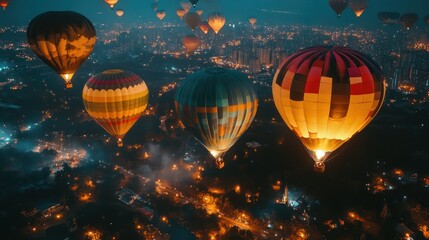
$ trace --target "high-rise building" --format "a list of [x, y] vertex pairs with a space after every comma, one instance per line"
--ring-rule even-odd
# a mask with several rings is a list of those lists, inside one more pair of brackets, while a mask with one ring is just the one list
[[284, 189], [284, 192], [282, 196], [282, 204], [287, 204], [288, 202], [288, 189], [287, 184]]
[[256, 54], [261, 64], [266, 65], [272, 65], [273, 63], [273, 57], [272, 50], [268, 48], [257, 48], [256, 50]]
[[408, 81], [415, 85], [417, 91], [427, 91], [429, 84], [429, 52], [420, 50], [417, 51], [413, 50], [407, 50], [402, 53], [401, 58], [401, 68], [400, 81], [403, 82]]

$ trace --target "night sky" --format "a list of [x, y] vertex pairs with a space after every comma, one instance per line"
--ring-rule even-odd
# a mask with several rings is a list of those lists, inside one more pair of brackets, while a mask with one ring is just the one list
[[[331, 25], [340, 24], [344, 21], [349, 23], [364, 24], [369, 27], [381, 26], [377, 20], [377, 13], [380, 11], [396, 11], [401, 13], [414, 12], [418, 14], [421, 20], [424, 16], [428, 14], [429, 2], [426, 0], [369, 0], [369, 5], [361, 19], [357, 20], [350, 9], [346, 9], [343, 15], [342, 20], [338, 21], [336, 14], [330, 8], [327, 0], [214, 0], [200, 0], [197, 6], [205, 11], [204, 16], [213, 11], [220, 11], [232, 22], [246, 21], [249, 17], [254, 16], [258, 18], [259, 24], [293, 24], [298, 23], [316, 25]], [[103, 0], [76, 0], [72, 1], [66, 0], [11, 0], [8, 9], [4, 12], [0, 12], [0, 26], [4, 26], [8, 24], [15, 23], [24, 24], [28, 22], [36, 15], [45, 11], [52, 10], [71, 10], [79, 12], [85, 15], [91, 20], [98, 23], [111, 23], [117, 21], [123, 21], [123, 23], [133, 23], [137, 21], [145, 22], [157, 20], [151, 8], [152, 1], [148, 0], [141, 1], [135, 0], [120, 0], [115, 7], [115, 9], [119, 8], [125, 10], [125, 15], [119, 20]], [[178, 21], [175, 10], [180, 7], [180, 0], [158, 0], [159, 9], [163, 9], [167, 11], [166, 21]], [[422, 20], [418, 25], [423, 26]]]

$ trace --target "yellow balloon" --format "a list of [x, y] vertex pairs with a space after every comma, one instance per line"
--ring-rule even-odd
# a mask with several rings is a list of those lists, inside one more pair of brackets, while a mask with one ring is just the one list
[[324, 163], [328, 156], [357, 133], [361, 131], [375, 117], [382, 105], [385, 94], [385, 84], [380, 67], [367, 55], [346, 47], [335, 47], [315, 46], [300, 51], [292, 55], [281, 64], [274, 77], [272, 87], [274, 101], [277, 109], [284, 121], [304, 145], [315, 162], [315, 170], [324, 171]]

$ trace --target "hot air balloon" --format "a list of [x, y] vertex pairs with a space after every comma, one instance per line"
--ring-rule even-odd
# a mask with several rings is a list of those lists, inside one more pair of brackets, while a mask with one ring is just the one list
[[30, 23], [27, 29], [27, 37], [29, 45], [36, 55], [45, 63], [58, 73], [64, 79], [66, 88], [72, 88], [71, 79], [82, 63], [88, 58], [92, 51], [96, 42], [96, 33], [93, 25], [86, 17], [78, 13], [69, 11], [54, 11], [43, 13], [35, 17]]
[[116, 10], [116, 15], [120, 17], [122, 17], [124, 13], [124, 11], [120, 9]]
[[155, 1], [155, 3], [153, 3], [152, 2], [151, 7], [153, 10], [154, 11], [156, 12], [158, 9], [158, 5]]
[[179, 16], [182, 21], [183, 17], [184, 15], [185, 17], [186, 12], [187, 11], [181, 8], [179, 9], [177, 9], [176, 12], [178, 16]]
[[105, 71], [90, 78], [85, 85], [82, 93], [82, 97], [86, 111], [93, 119], [111, 135], [116, 138], [119, 147], [123, 147], [123, 139], [126, 134], [142, 115], [148, 104], [149, 93], [145, 82], [137, 75], [131, 72], [117, 69]]
[[408, 31], [415, 23], [416, 23], [418, 19], [418, 15], [413, 13], [405, 13], [407, 14], [403, 14], [400, 18], [401, 23], [407, 28]]
[[194, 12], [188, 12], [185, 16], [185, 21], [189, 27], [193, 30], [200, 24], [201, 20], [201, 16]]
[[252, 17], [253, 18], [249, 18], [249, 21], [254, 28], [256, 21], [257, 23], [257, 19]]
[[0, 5], [3, 9], [4, 11], [6, 9], [9, 3], [9, 0], [0, 0]]
[[186, 10], [186, 13], [191, 9], [192, 5], [190, 2], [187, 2], [183, 1], [181, 2], [180, 3], [181, 7]]
[[209, 26], [213, 29], [216, 34], [222, 29], [226, 21], [225, 17], [220, 13], [219, 12], [215, 12], [211, 14], [210, 15], [208, 21]]
[[350, 0], [350, 4], [349, 2], [350, 7], [358, 18], [362, 15], [366, 8], [368, 4], [368, 0]]
[[198, 37], [197, 37], [194, 35], [188, 35], [183, 38], [183, 44], [186, 49], [188, 53], [194, 52], [199, 46], [201, 43], [201, 42]]
[[300, 51], [290, 56], [281, 64], [274, 77], [272, 87], [274, 101], [277, 109], [285, 122], [303, 144], [315, 162], [315, 170], [323, 172], [325, 167], [324, 163], [328, 156], [365, 127], [375, 117], [382, 105], [385, 94], [385, 85], [380, 67], [368, 56], [355, 50], [344, 47], [337, 47], [315, 46]]
[[199, 9], [198, 8], [195, 12], [199, 15], [200, 15], [201, 17], [204, 12], [203, 10]]
[[428, 25], [429, 25], [429, 15], [424, 18], [424, 22]]
[[257, 112], [258, 100], [253, 88], [250, 82], [245, 75], [235, 70], [230, 70], [223, 68], [212, 68], [200, 71], [189, 76], [182, 82], [175, 95], [175, 105], [176, 111], [181, 121], [200, 143], [204, 145], [216, 160], [217, 167], [222, 168], [224, 164], [223, 157], [225, 153], [240, 137], [250, 126]]
[[163, 19], [166, 15], [166, 11], [162, 10], [158, 10], [156, 11], [156, 15], [160, 20], [164, 20]]
[[188, 0], [192, 3], [193, 7], [196, 7], [196, 3], [197, 4], [199, 0]]
[[209, 26], [207, 21], [202, 21], [204, 22], [201, 22], [199, 26], [201, 30], [204, 34], [208, 34], [208, 33], [210, 26]]
[[396, 12], [379, 12], [378, 15], [379, 19], [385, 24], [395, 24], [397, 23], [399, 18], [400, 18], [400, 14]]
[[348, 4], [348, 0], [328, 0], [329, 4], [333, 10], [337, 13], [338, 17], [340, 17], [342, 12], [347, 8]]
[[118, 0], [104, 0], [104, 2], [105, 2], [109, 5], [112, 10], [113, 10], [114, 6], [117, 4]]

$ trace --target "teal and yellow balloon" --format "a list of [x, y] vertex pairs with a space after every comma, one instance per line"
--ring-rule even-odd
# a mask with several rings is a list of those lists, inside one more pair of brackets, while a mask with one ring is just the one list
[[123, 139], [126, 134], [142, 115], [148, 104], [149, 92], [145, 83], [137, 74], [119, 69], [114, 69], [105, 71], [90, 78], [85, 85], [83, 91], [82, 96], [86, 111], [93, 119], [111, 135], [117, 139], [119, 148], [123, 146]]
[[210, 68], [210, 69], [199, 71], [189, 76], [182, 82], [175, 95], [175, 105], [176, 111], [180, 119], [187, 129], [192, 132], [195, 138], [206, 147], [216, 160], [216, 164], [220, 168], [224, 166], [223, 157], [226, 151], [235, 144], [240, 137], [250, 126], [257, 112], [258, 99], [251, 83], [245, 75], [237, 71], [220, 68]]

